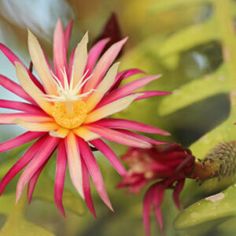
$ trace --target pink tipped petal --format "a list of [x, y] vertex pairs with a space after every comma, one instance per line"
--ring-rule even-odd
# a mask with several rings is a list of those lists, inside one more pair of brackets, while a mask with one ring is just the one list
[[20, 113], [3, 113], [5, 114], [0, 114], [0, 124], [14, 124], [20, 122], [18, 121], [29, 122], [49, 122], [54, 120], [50, 117], [43, 115], [36, 115]]
[[12, 81], [6, 77], [2, 75], [0, 75], [0, 86], [1, 86], [20, 97], [32, 103], [36, 103], [34, 101], [18, 84]]
[[105, 188], [103, 178], [99, 169], [99, 167], [92, 153], [90, 148], [87, 143], [83, 140], [82, 139], [78, 139], [80, 149], [83, 160], [85, 163], [92, 178], [96, 189], [101, 198], [106, 205], [112, 210], [113, 210], [108, 196]]
[[127, 38], [124, 39], [112, 45], [104, 54], [98, 62], [93, 72], [93, 76], [92, 77], [87, 83], [85, 86], [84, 90], [85, 92], [97, 87], [97, 86], [103, 77], [110, 66], [111, 66], [115, 59], [117, 57], [123, 46], [126, 43], [127, 39]]
[[83, 189], [85, 197], [85, 200], [86, 204], [90, 211], [93, 215], [95, 217], [96, 217], [96, 213], [93, 202], [91, 194], [90, 183], [89, 175], [87, 167], [84, 162], [83, 160], [81, 161], [82, 165], [82, 171], [83, 177], [82, 175], [83, 183]]
[[5, 189], [5, 188], [10, 181], [29, 163], [41, 147], [42, 149], [42, 144], [44, 144], [46, 138], [44, 137], [42, 137], [31, 146], [24, 154], [13, 166], [7, 173], [3, 178], [0, 183], [0, 195], [2, 194]]
[[3, 152], [8, 151], [15, 148], [27, 143], [37, 138], [39, 138], [45, 134], [41, 132], [26, 132], [12, 139], [6, 141], [2, 143], [0, 143], [0, 152]]
[[65, 31], [64, 32], [64, 38], [66, 51], [68, 50], [69, 46], [69, 44], [71, 36], [73, 25], [73, 20], [70, 20], [66, 27]]
[[[120, 88], [117, 89], [113, 91], [102, 101], [102, 105], [104, 105], [112, 102], [118, 99], [129, 95], [136, 90], [143, 87], [144, 86], [149, 83], [159, 78], [161, 76], [156, 75], [154, 76], [150, 76], [139, 79], [129, 83]], [[140, 95], [141, 97], [141, 94]]]
[[115, 77], [117, 73], [119, 65], [119, 63], [115, 63], [108, 71], [106, 75], [97, 87], [95, 92], [90, 95], [86, 102], [88, 112], [89, 112], [94, 109], [97, 104], [101, 101], [104, 96], [114, 83]]
[[115, 142], [128, 146], [144, 148], [150, 148], [151, 146], [148, 142], [144, 141], [141, 140], [128, 134], [126, 134], [123, 132], [121, 132], [114, 130], [102, 127], [96, 125], [92, 125], [87, 128], [89, 129], [93, 132], [98, 134], [102, 137], [110, 141]]
[[44, 114], [44, 113], [41, 109], [40, 110], [37, 106], [22, 102], [12, 101], [0, 99], [0, 108], [4, 108], [8, 109], [17, 110], [25, 112], [28, 112], [34, 114]]
[[72, 183], [82, 198], [84, 199], [83, 185], [82, 182], [82, 172], [81, 159], [79, 147], [77, 143], [76, 136], [72, 133], [70, 133], [67, 137], [65, 141], [66, 150], [67, 154], [67, 158], [69, 171]]
[[66, 47], [64, 34], [63, 27], [61, 20], [58, 20], [56, 26], [54, 33], [53, 50], [53, 57], [55, 70], [59, 80], [63, 82], [63, 77], [62, 70], [63, 70], [67, 67], [66, 64]]
[[97, 61], [105, 47], [109, 41], [109, 39], [103, 39], [99, 41], [90, 49], [88, 56], [87, 66], [86, 69], [87, 69], [91, 72], [93, 69]]
[[39, 149], [34, 159], [34, 161], [32, 161], [29, 163], [20, 177], [17, 184], [16, 195], [16, 202], [18, 202], [23, 192], [25, 186], [30, 180], [33, 176], [41, 167], [50, 157], [53, 152], [59, 141], [59, 139], [58, 138], [50, 137], [48, 136], [46, 140], [43, 144], [43, 148]]
[[167, 131], [160, 129], [156, 127], [144, 124], [143, 123], [129, 120], [121, 119], [109, 118], [107, 118], [96, 122], [96, 124], [109, 128], [118, 129], [122, 129], [133, 130], [141, 132], [149, 133], [154, 134], [166, 135], [170, 135]]
[[[39, 132], [51, 132], [51, 133], [55, 130], [59, 129], [59, 125], [54, 122], [48, 122], [38, 123], [28, 122], [21, 121], [17, 122], [18, 125], [30, 131]], [[55, 134], [54, 137], [56, 137]]]
[[90, 142], [90, 143], [102, 153], [106, 157], [117, 172], [122, 176], [126, 174], [127, 173], [125, 169], [119, 160], [117, 156], [109, 146], [104, 142], [100, 139], [97, 139]]
[[89, 114], [88, 114], [87, 118], [84, 123], [91, 123], [107, 117], [111, 115], [119, 112], [127, 108], [139, 95], [135, 94], [137, 95], [130, 95], [103, 106], [99, 108], [94, 110]]
[[140, 100], [145, 99], [152, 97], [159, 96], [164, 96], [172, 94], [172, 92], [164, 91], [144, 91], [143, 93], [142, 91], [140, 96], [136, 98], [136, 100]]
[[[53, 80], [53, 78], [51, 74], [49, 66], [41, 47], [36, 37], [29, 31], [28, 32], [28, 45], [29, 51], [33, 64], [34, 67], [43, 83], [45, 89], [47, 93], [52, 94], [56, 94], [56, 86]], [[33, 79], [30, 79], [31, 83], [36, 84], [31, 81]], [[17, 61], [15, 64], [19, 64]], [[25, 69], [27, 68], [22, 67]]]
[[55, 178], [54, 195], [55, 203], [58, 209], [59, 209], [63, 216], [65, 216], [65, 211], [64, 209], [62, 200], [63, 196], [64, 185], [66, 170], [67, 163], [65, 145], [64, 147], [64, 142], [61, 142], [58, 147], [57, 155], [56, 170]]

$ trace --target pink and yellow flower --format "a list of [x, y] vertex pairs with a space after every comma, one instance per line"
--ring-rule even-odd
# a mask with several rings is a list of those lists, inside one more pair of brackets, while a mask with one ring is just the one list
[[136, 90], [157, 79], [156, 75], [146, 76], [121, 86], [121, 81], [130, 76], [143, 73], [139, 70], [134, 69], [118, 72], [119, 63], [113, 63], [127, 39], [126, 38], [112, 45], [103, 53], [109, 39], [101, 39], [87, 52], [88, 36], [87, 32], [67, 59], [69, 42], [72, 26], [71, 22], [64, 30], [59, 20], [54, 33], [53, 52], [53, 64], [49, 63], [37, 39], [32, 33], [28, 31], [28, 47], [34, 70], [36, 71], [37, 75], [27, 68], [15, 54], [4, 45], [0, 43], [0, 49], [12, 63], [15, 67], [19, 85], [3, 75], [0, 75], [0, 85], [6, 89], [24, 99], [24, 102], [5, 100], [0, 100], [0, 107], [18, 111], [14, 113], [0, 113], [0, 124], [14, 124], [25, 128], [26, 132], [12, 139], [0, 144], [0, 152], [5, 152], [26, 143], [34, 141], [32, 145], [14, 165], [3, 178], [0, 183], [0, 195], [7, 185], [20, 171], [24, 169], [17, 183], [16, 200], [20, 198], [26, 185], [28, 185], [28, 198], [31, 199], [38, 178], [45, 165], [54, 152], [57, 152], [55, 180], [55, 204], [64, 215], [62, 200], [66, 167], [68, 167], [72, 183], [93, 214], [95, 213], [90, 191], [90, 176], [92, 179], [98, 193], [106, 205], [112, 209], [111, 203], [107, 194], [99, 167], [91, 150], [91, 146], [103, 153], [120, 175], [124, 175], [126, 171], [117, 158], [115, 154], [103, 140], [106, 140], [133, 147], [142, 148], [150, 148], [152, 144], [160, 144], [160, 142], [133, 132], [135, 131], [165, 135], [169, 133], [157, 128], [137, 122], [123, 119], [108, 118], [112, 115], [125, 109], [136, 100], [168, 94], [168, 92], [156, 91], [136, 92]]

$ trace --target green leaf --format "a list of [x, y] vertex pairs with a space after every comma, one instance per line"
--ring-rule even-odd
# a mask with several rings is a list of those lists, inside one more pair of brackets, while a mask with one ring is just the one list
[[203, 78], [200, 78], [184, 85], [178, 89], [177, 89], [170, 95], [164, 98], [159, 105], [158, 110], [158, 114], [163, 116], [168, 115], [178, 110], [186, 107], [194, 103], [219, 93], [224, 93], [230, 91], [230, 86], [228, 82], [227, 78], [225, 78], [225, 66], [221, 66], [215, 73], [207, 75]]
[[236, 186], [231, 186], [226, 190], [220, 193], [211, 196], [201, 200], [195, 203], [182, 211], [178, 216], [175, 222], [176, 229], [185, 229], [208, 222], [221, 219], [232, 216], [236, 216], [236, 208], [234, 207], [236, 203]]

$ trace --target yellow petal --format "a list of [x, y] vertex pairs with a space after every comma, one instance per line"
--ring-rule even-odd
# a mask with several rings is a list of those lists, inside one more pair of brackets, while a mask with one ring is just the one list
[[87, 117], [86, 121], [84, 122], [85, 124], [94, 122], [121, 111], [127, 108], [140, 94], [134, 94], [130, 95], [115, 101], [111, 103], [97, 109], [90, 113]]
[[71, 82], [73, 86], [73, 89], [80, 81], [81, 83], [80, 79], [82, 78], [87, 62], [88, 53], [87, 53], [88, 35], [88, 33], [86, 33], [80, 42], [77, 46], [75, 51], [73, 65], [72, 71], [72, 75]]
[[82, 172], [81, 159], [79, 150], [76, 139], [76, 137], [72, 132], [67, 136], [66, 141], [66, 149], [67, 153], [68, 161], [69, 172], [71, 177], [72, 182], [78, 192], [81, 196], [83, 199], [84, 197], [82, 178]]
[[43, 132], [47, 132], [58, 129], [60, 127], [55, 123], [51, 122], [37, 123], [33, 123], [21, 121], [18, 121], [17, 124], [22, 127], [30, 131]]
[[28, 43], [29, 51], [33, 64], [33, 65], [37, 72], [39, 76], [42, 81], [44, 86], [47, 93], [53, 95], [57, 95], [57, 87], [52, 76], [45, 58], [44, 54], [38, 41], [36, 37], [29, 31], [28, 32]]
[[115, 63], [109, 70], [104, 78], [93, 93], [92, 94], [86, 101], [87, 107], [88, 112], [90, 112], [101, 100], [104, 96], [106, 92], [110, 89], [113, 84], [114, 84], [118, 69], [119, 65], [119, 63]]
[[61, 128], [60, 126], [60, 128], [56, 130], [50, 131], [50, 135], [54, 137], [63, 138], [64, 138], [69, 134], [69, 130], [64, 128]]
[[34, 84], [28, 74], [28, 73], [24, 67], [24, 66], [17, 62], [15, 63], [16, 69], [16, 73], [19, 81], [22, 87], [36, 102], [43, 110], [49, 114], [52, 106], [49, 102], [44, 99], [44, 95], [40, 89]]
[[90, 141], [96, 139], [100, 137], [98, 134], [94, 133], [91, 131], [86, 127], [81, 127], [77, 129], [75, 129], [73, 130], [74, 134], [75, 134], [80, 137], [86, 141]]

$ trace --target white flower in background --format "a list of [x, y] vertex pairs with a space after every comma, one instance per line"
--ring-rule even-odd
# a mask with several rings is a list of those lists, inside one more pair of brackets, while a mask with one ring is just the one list
[[66, 21], [69, 19], [73, 18], [73, 11], [67, 2], [63, 0], [39, 0], [35, 1], [29, 0], [19, 0], [21, 1], [13, 0], [0, 0], [0, 14], [8, 21], [20, 27], [24, 28], [28, 28], [37, 35], [45, 40], [50, 41], [53, 29], [54, 29], [56, 22], [59, 17], [62, 21]]

